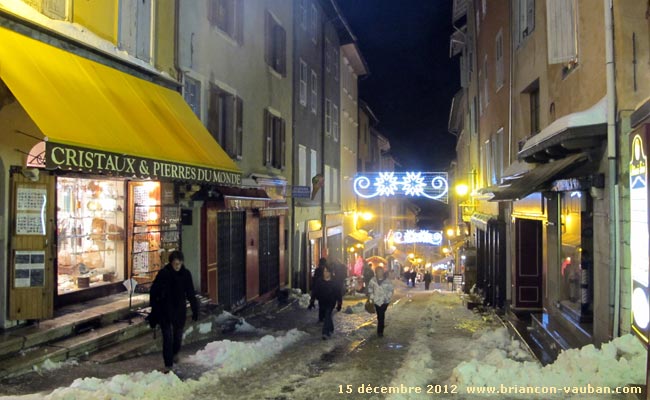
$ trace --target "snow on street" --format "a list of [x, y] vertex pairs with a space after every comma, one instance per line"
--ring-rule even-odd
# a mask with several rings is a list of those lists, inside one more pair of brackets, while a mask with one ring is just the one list
[[[472, 388], [509, 386], [510, 392], [497, 398], [570, 398], [572, 394], [549, 395], [519, 394], [516, 390], [527, 387], [615, 386], [644, 382], [645, 350], [630, 334], [605, 345], [599, 350], [591, 346], [562, 353], [556, 363], [543, 367], [519, 343], [511, 338], [498, 320], [490, 315], [481, 315], [467, 310], [456, 293], [408, 289], [398, 282], [396, 294], [387, 313], [385, 337], [377, 338], [375, 316], [364, 312], [359, 299], [345, 301], [343, 312], [334, 314], [335, 334], [331, 340], [322, 340], [316, 311], [309, 311], [297, 303], [275, 315], [260, 315], [247, 321], [240, 321], [240, 327], [227, 338], [184, 349], [181, 363], [174, 373], [163, 374], [150, 367], [160, 363], [160, 354], [148, 356], [150, 361], [140, 365], [138, 370], [127, 369], [109, 376], [105, 371], [120, 371], [119, 367], [105, 366], [103, 378], [87, 375], [94, 367], [83, 363], [44, 368], [34, 379], [78, 374], [72, 383], [19, 398], [74, 399], [173, 399], [330, 399], [334, 398], [393, 399], [446, 398], [461, 399], [490, 398], [485, 394], [470, 394]], [[129, 363], [137, 365], [143, 361], [135, 358]], [[621, 399], [622, 395], [601, 398]], [[224, 321], [234, 317], [224, 314]]]

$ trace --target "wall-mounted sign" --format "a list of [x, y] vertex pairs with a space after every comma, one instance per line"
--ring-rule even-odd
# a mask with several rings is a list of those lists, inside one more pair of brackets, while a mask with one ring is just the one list
[[295, 185], [297, 186], [292, 186], [291, 191], [293, 199], [294, 198], [305, 198], [309, 199], [311, 196], [311, 188], [308, 186], [299, 186]]
[[128, 155], [89, 149], [68, 145], [54, 143], [47, 141], [45, 147], [45, 163], [47, 169], [57, 169], [89, 172], [116, 176], [168, 181], [179, 181], [227, 185], [232, 186], [241, 184], [241, 174], [237, 172], [219, 170], [212, 168], [188, 165], [174, 162], [137, 157]]
[[14, 288], [37, 287], [44, 287], [45, 257], [45, 251], [15, 251]]
[[440, 245], [443, 239], [443, 235], [441, 231], [432, 231], [422, 230], [418, 231], [414, 230], [407, 230], [403, 231], [396, 231], [392, 233], [392, 238], [394, 243], [405, 244], [412, 244], [417, 243], [430, 244], [436, 246]]
[[354, 180], [353, 189], [358, 196], [365, 198], [396, 196], [398, 195], [414, 197], [423, 197], [447, 203], [448, 195], [447, 172], [380, 172], [378, 173], [369, 173], [362, 175], [357, 175]]
[[45, 235], [46, 210], [47, 190], [43, 184], [37, 187], [33, 184], [30, 185], [18, 185], [16, 192], [16, 220], [15, 231], [16, 235]]
[[647, 346], [650, 331], [649, 327], [650, 323], [649, 283], [650, 277], [649, 270], [650, 252], [649, 245], [648, 210], [647, 160], [646, 155], [647, 137], [646, 132], [634, 135], [631, 142], [630, 181], [630, 238], [631, 260], [632, 294], [632, 329]]

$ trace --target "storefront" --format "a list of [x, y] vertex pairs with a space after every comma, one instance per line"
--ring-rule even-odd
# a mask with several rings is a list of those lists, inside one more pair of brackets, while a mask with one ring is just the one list
[[165, 262], [169, 251], [182, 248], [181, 215], [178, 198], [178, 188], [187, 184], [237, 186], [242, 182], [239, 170], [194, 115], [179, 93], [0, 27], [0, 81], [7, 92], [7, 106], [0, 110], [1, 159], [10, 169], [5, 171], [10, 198], [6, 219], [0, 220], [10, 234], [6, 274], [9, 303], [7, 320], [45, 319], [52, 316], [54, 307], [86, 300], [125, 290], [123, 282], [132, 276], [144, 289]]

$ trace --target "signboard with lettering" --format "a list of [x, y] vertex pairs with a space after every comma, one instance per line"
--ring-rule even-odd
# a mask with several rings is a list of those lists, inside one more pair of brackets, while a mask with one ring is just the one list
[[311, 188], [308, 186], [292, 186], [292, 191], [291, 191], [293, 199], [294, 198], [305, 198], [309, 199], [311, 196]]
[[647, 346], [650, 329], [650, 319], [649, 282], [650, 278], [649, 267], [650, 255], [649, 240], [648, 215], [647, 156], [647, 133], [644, 131], [633, 135], [631, 142], [630, 171], [629, 175], [630, 183], [630, 236], [632, 296], [631, 302], [632, 306], [632, 329], [635, 333]]
[[203, 167], [152, 159], [137, 157], [129, 155], [101, 151], [50, 142], [46, 142], [46, 168], [79, 171], [125, 177], [166, 181], [179, 181], [236, 186], [241, 184], [241, 176], [240, 172], [225, 171], [207, 167]]

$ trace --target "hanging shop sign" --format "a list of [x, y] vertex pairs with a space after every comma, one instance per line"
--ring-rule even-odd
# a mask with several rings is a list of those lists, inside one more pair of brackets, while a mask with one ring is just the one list
[[79, 171], [116, 176], [156, 180], [168, 180], [214, 184], [233, 186], [241, 184], [241, 177], [240, 173], [165, 161], [138, 157], [128, 155], [89, 149], [56, 143], [46, 142], [46, 168]]
[[630, 238], [631, 260], [632, 294], [632, 328], [636, 335], [647, 345], [648, 343], [650, 319], [649, 282], [650, 278], [649, 269], [650, 252], [649, 245], [648, 214], [647, 156], [647, 137], [646, 132], [634, 135], [631, 142], [630, 171]]
[[354, 192], [359, 196], [363, 198], [385, 197], [394, 196], [419, 197], [427, 198], [447, 203], [448, 197], [448, 184], [446, 172], [379, 172], [377, 173], [370, 173], [356, 176], [353, 183]]
[[418, 231], [414, 230], [407, 230], [403, 231], [396, 231], [392, 233], [392, 236], [394, 243], [403, 244], [413, 244], [417, 243], [428, 244], [432, 245], [437, 246], [441, 245], [443, 238], [442, 231], [434, 231], [422, 230]]

